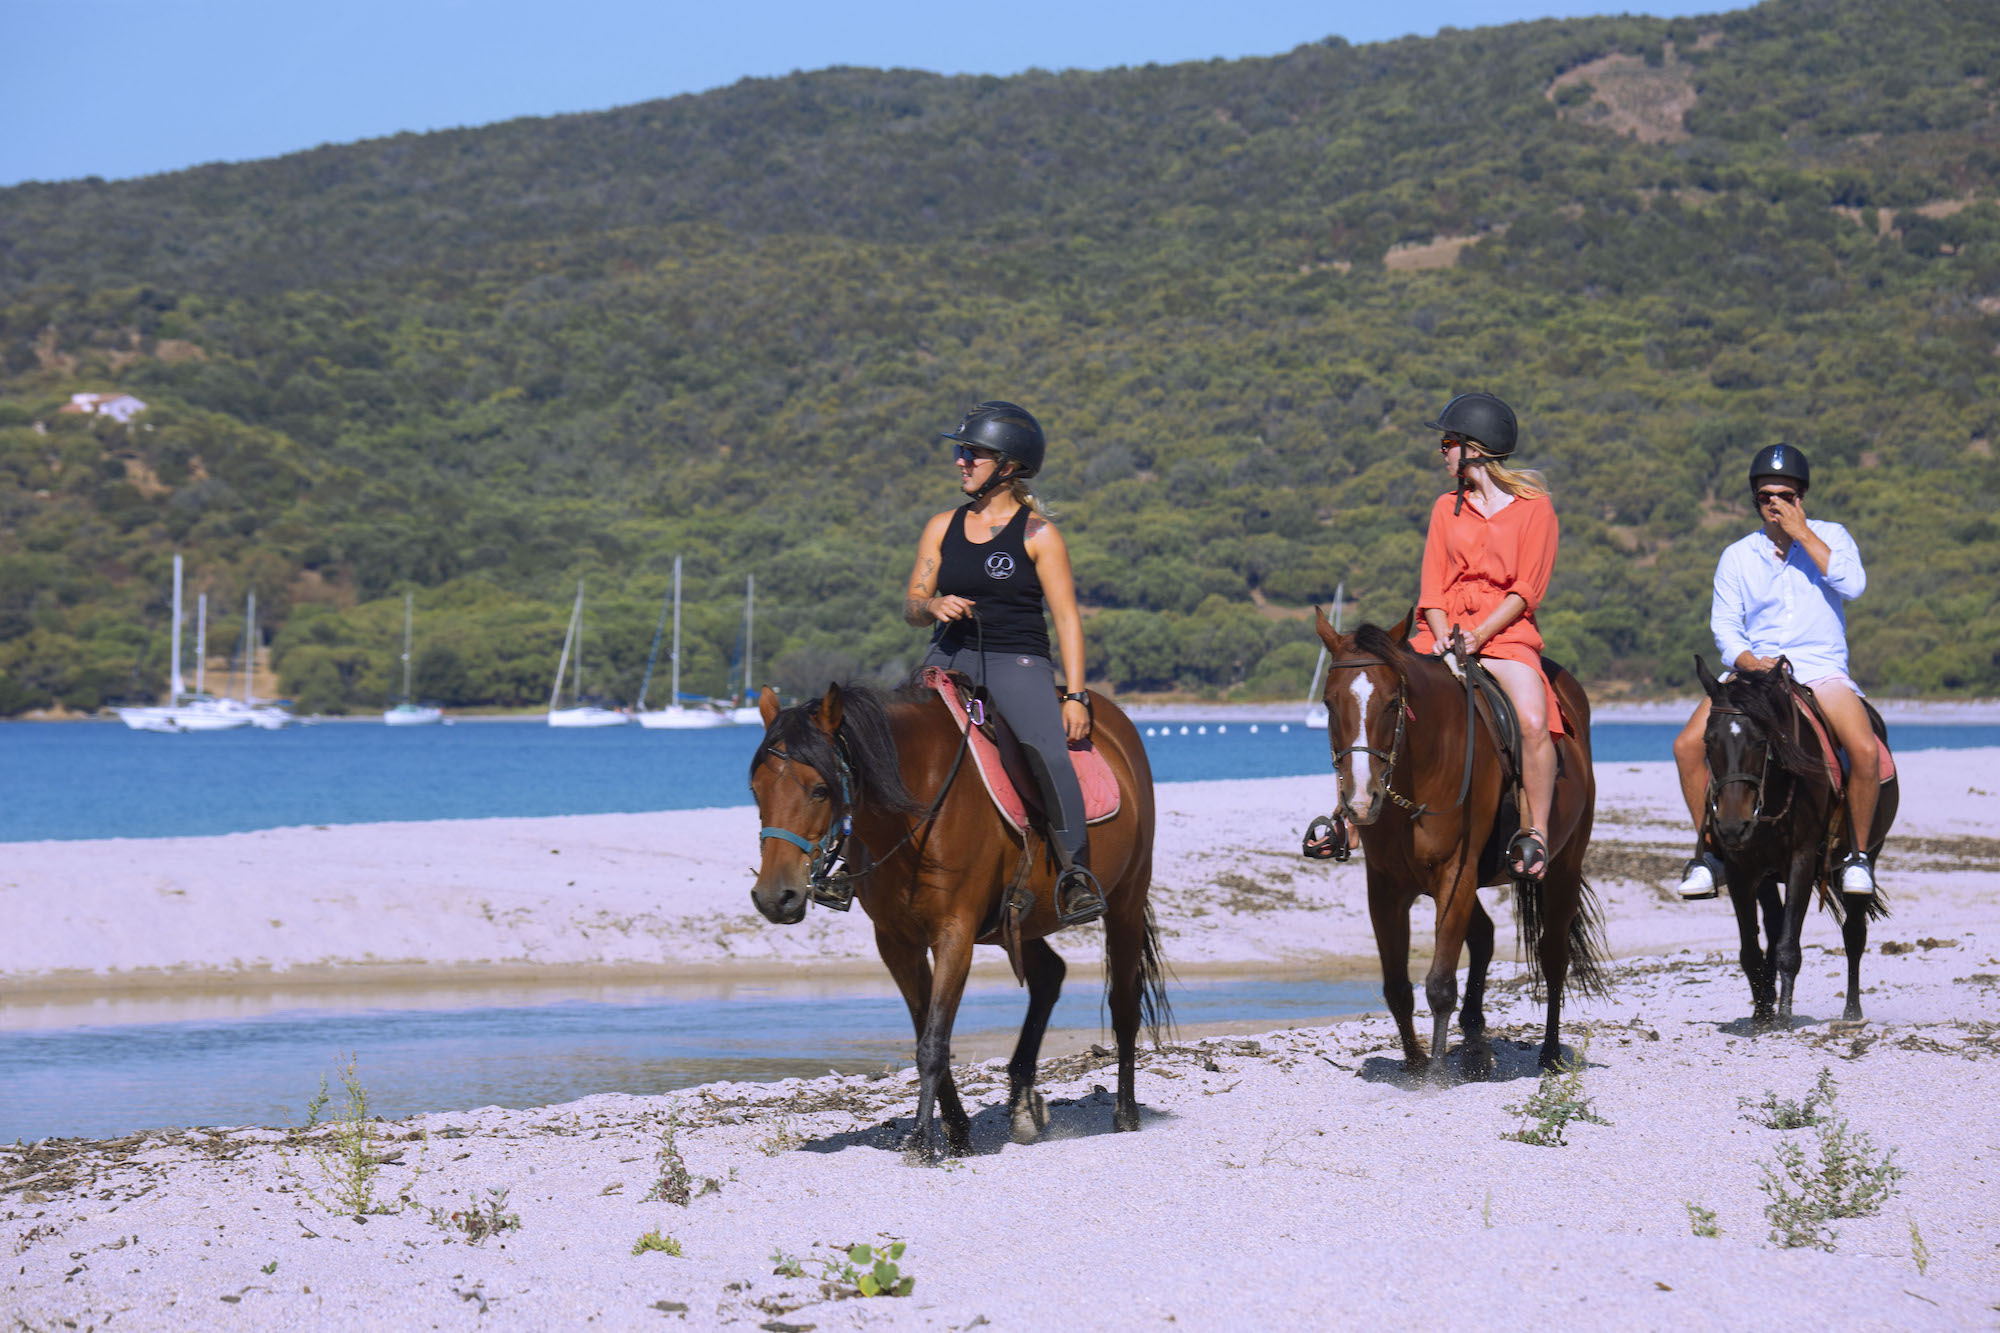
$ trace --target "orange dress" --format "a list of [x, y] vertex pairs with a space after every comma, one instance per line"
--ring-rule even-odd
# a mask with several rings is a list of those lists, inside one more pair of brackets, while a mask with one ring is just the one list
[[1516, 498], [1490, 517], [1480, 512], [1470, 494], [1460, 514], [1453, 516], [1453, 493], [1439, 496], [1431, 513], [1422, 567], [1418, 630], [1410, 636], [1413, 649], [1429, 652], [1435, 640], [1420, 614], [1425, 608], [1441, 610], [1447, 623], [1472, 630], [1493, 613], [1510, 592], [1523, 598], [1527, 610], [1480, 647], [1480, 655], [1531, 665], [1543, 677], [1549, 730], [1559, 736], [1565, 730], [1558, 702], [1541, 667], [1542, 640], [1534, 616], [1547, 588], [1558, 548], [1558, 523], [1549, 497]]

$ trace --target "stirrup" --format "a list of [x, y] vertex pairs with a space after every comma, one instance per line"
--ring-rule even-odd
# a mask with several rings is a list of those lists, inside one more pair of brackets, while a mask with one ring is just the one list
[[[1351, 853], [1348, 843], [1348, 829], [1345, 821], [1337, 816], [1319, 816], [1313, 820], [1306, 830], [1302, 846], [1302, 855], [1309, 859], [1342, 862], [1349, 860]], [[1323, 841], [1327, 844], [1324, 848], [1316, 847]]]
[[[1509, 841], [1506, 852], [1506, 859], [1510, 875], [1517, 880], [1540, 883], [1552, 860], [1550, 850], [1543, 836], [1532, 828], [1523, 828]], [[1524, 867], [1538, 859], [1540, 868], [1530, 871]], [[1524, 868], [1518, 871], [1513, 868], [1517, 860]]]
[[830, 909], [845, 912], [850, 909], [854, 893], [853, 879], [844, 873], [823, 878], [815, 878], [811, 883], [809, 894], [811, 902]]
[[1102, 917], [1107, 909], [1101, 887], [1089, 870], [1082, 866], [1071, 864], [1060, 872], [1056, 881], [1055, 896], [1058, 924], [1063, 927], [1088, 923]]
[[1863, 899], [1873, 897], [1877, 891], [1870, 859], [1866, 853], [1857, 849], [1843, 858], [1839, 866], [1838, 881], [1839, 890], [1845, 897]]
[[[1683, 901], [1702, 901], [1717, 898], [1724, 872], [1714, 856], [1704, 851], [1686, 863], [1677, 891]], [[1705, 874], [1708, 880], [1704, 889], [1696, 879], [1697, 874]]]

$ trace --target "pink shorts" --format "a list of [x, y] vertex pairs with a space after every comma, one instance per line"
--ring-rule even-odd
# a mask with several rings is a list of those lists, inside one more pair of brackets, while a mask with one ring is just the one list
[[1858, 698], [1866, 698], [1865, 693], [1850, 677], [1843, 673], [1836, 673], [1803, 683], [1816, 692], [1821, 688], [1828, 685], [1837, 685], [1842, 686]]

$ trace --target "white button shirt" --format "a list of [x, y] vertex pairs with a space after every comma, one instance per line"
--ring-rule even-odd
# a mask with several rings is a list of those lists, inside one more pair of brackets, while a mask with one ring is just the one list
[[1808, 520], [1808, 526], [1829, 549], [1828, 570], [1823, 574], [1800, 543], [1794, 542], [1781, 560], [1775, 543], [1760, 529], [1728, 547], [1717, 562], [1710, 624], [1725, 668], [1731, 667], [1745, 650], [1759, 657], [1788, 657], [1796, 679], [1805, 683], [1849, 670], [1843, 603], [1859, 597], [1867, 584], [1855, 541], [1839, 523]]

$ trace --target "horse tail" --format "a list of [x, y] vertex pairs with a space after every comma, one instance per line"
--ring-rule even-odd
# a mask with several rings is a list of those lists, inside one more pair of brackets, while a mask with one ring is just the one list
[[[1567, 986], [1574, 991], [1600, 996], [1609, 994], [1609, 979], [1604, 966], [1609, 954], [1601, 905], [1589, 881], [1579, 878], [1577, 907], [1568, 928], [1570, 963]], [[1539, 992], [1544, 981], [1539, 951], [1544, 927], [1541, 885], [1531, 880], [1515, 879], [1516, 913], [1522, 951], [1525, 955], [1533, 986]]]
[[[1163, 1045], [1163, 1029], [1167, 1037], [1175, 1035], [1174, 1019], [1166, 985], [1166, 966], [1161, 952], [1158, 928], [1152, 904], [1146, 904], [1140, 947], [1138, 982], [1141, 1022], [1156, 1049]], [[1108, 948], [1110, 932], [1106, 929], [1107, 952], [1104, 973], [1107, 1002], [1114, 975]]]

